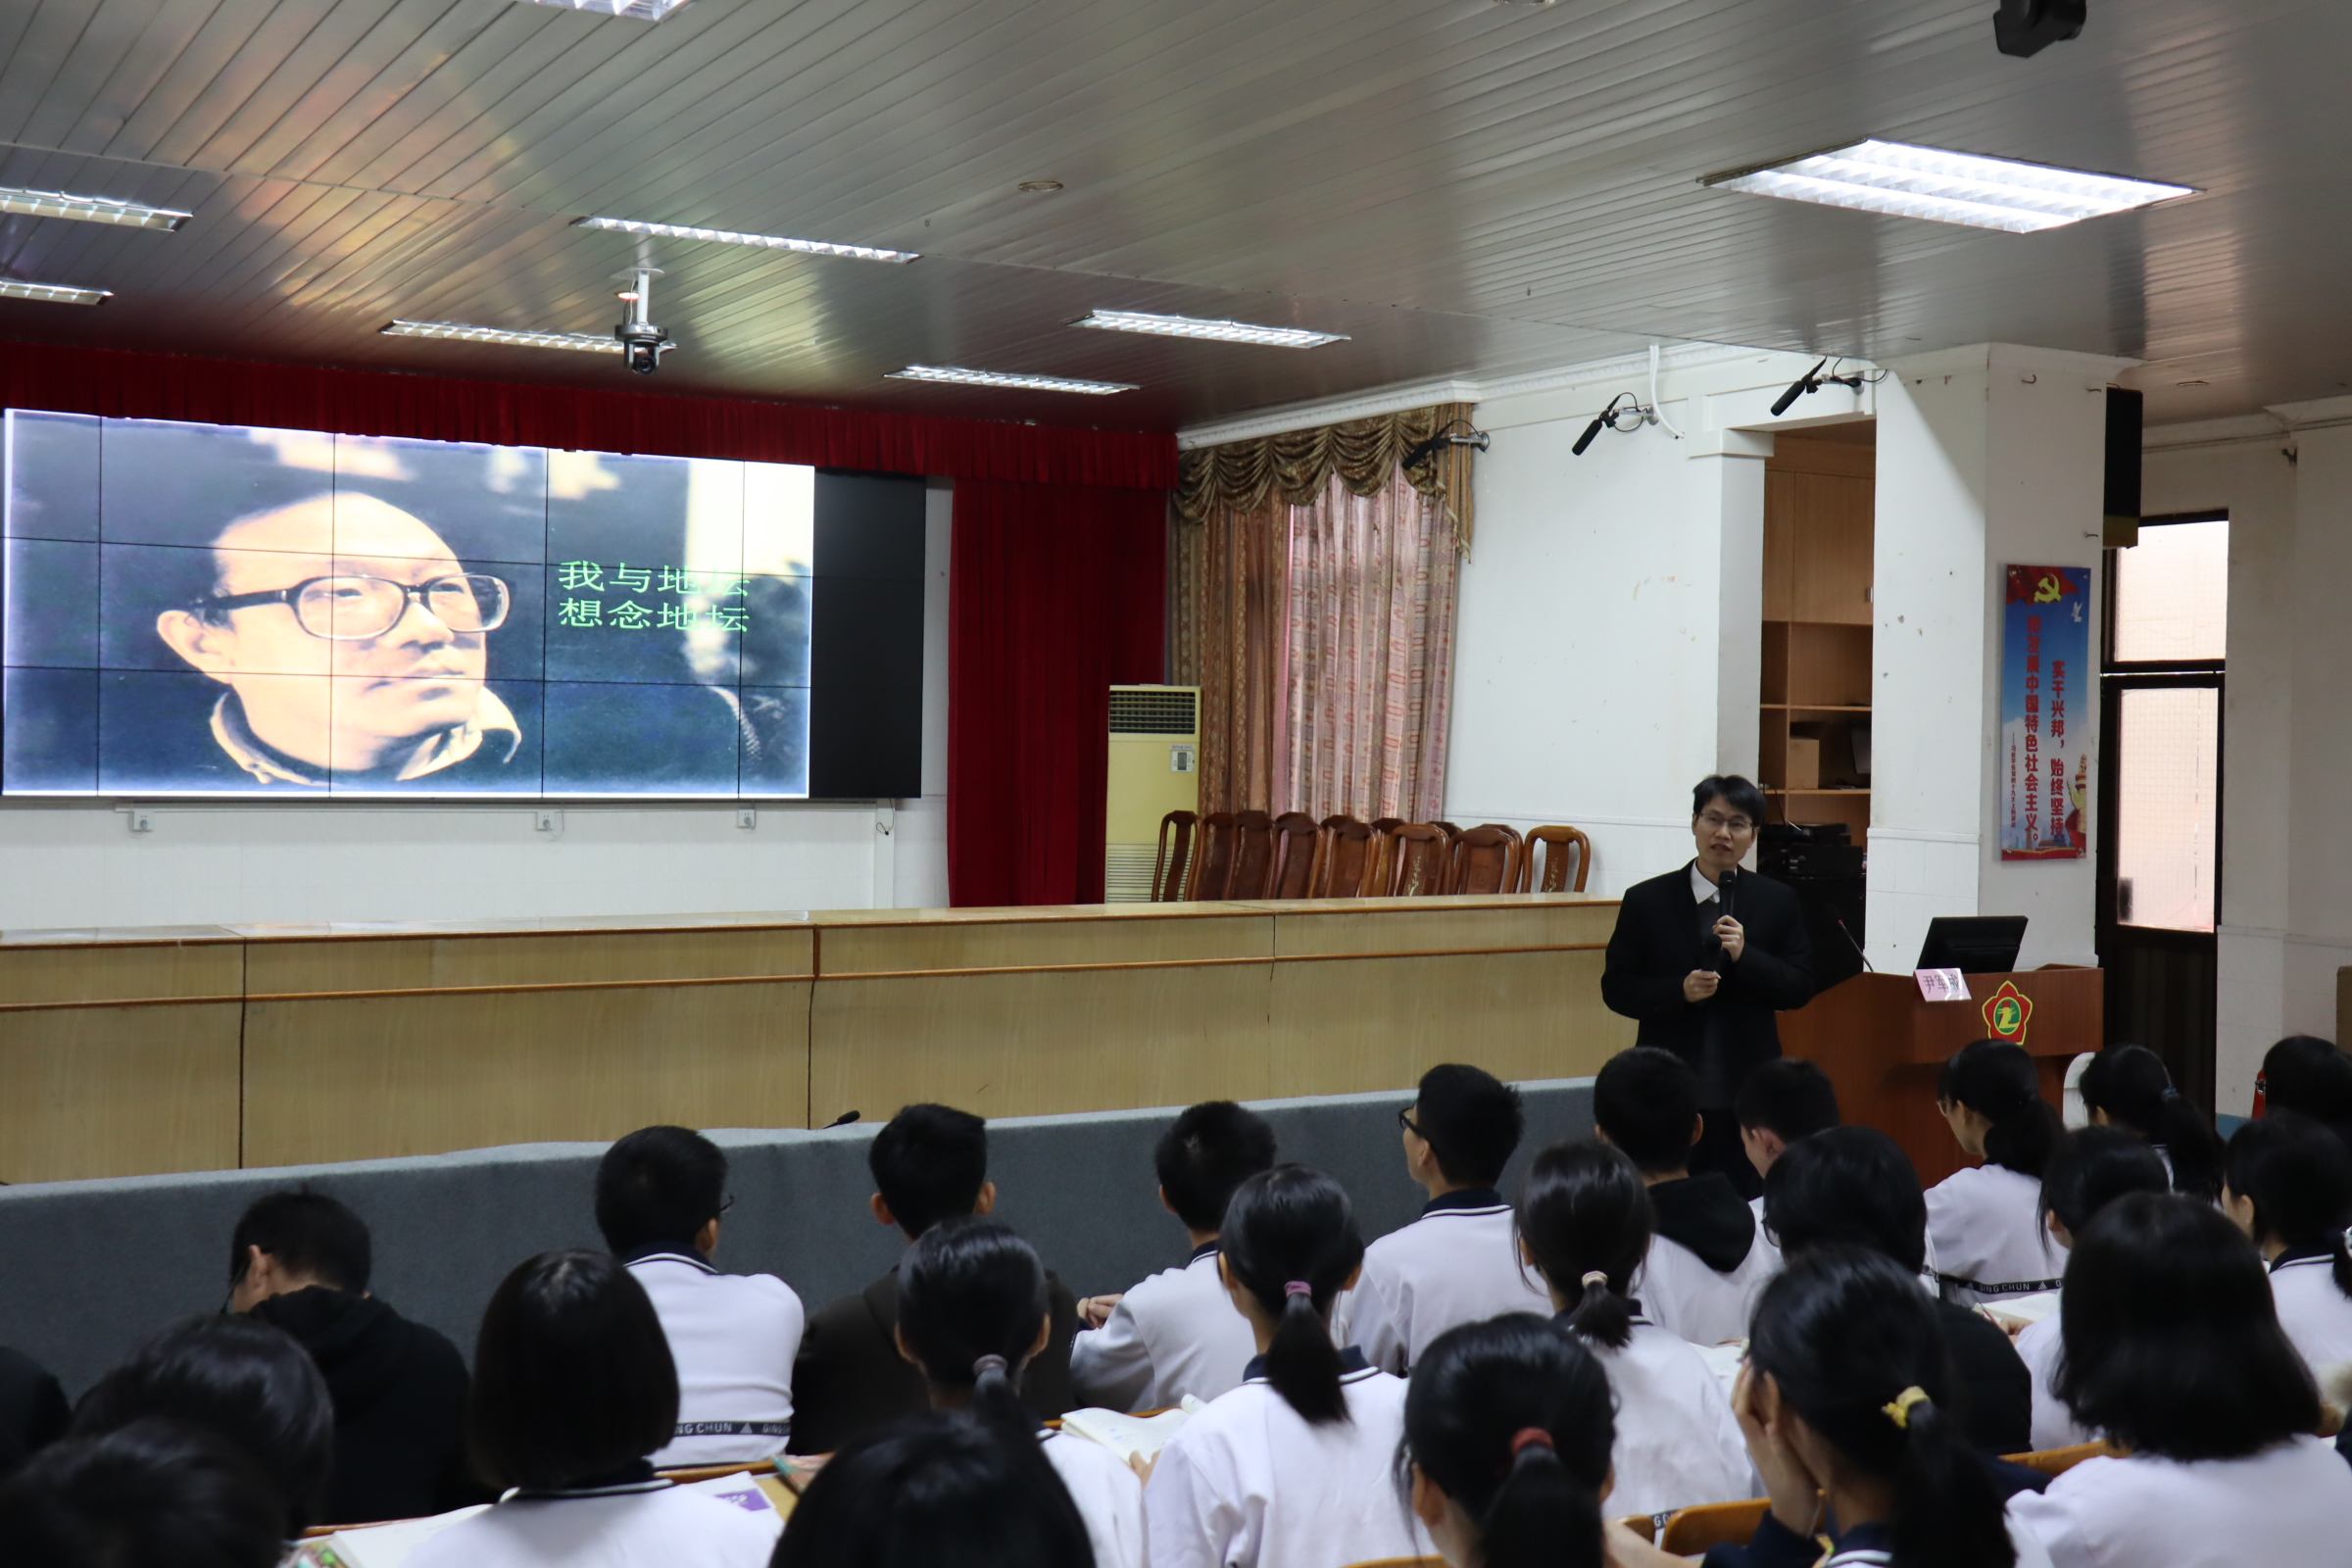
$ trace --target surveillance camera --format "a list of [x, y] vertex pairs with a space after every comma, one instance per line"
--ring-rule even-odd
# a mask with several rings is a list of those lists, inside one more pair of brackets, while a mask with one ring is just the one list
[[650, 375], [658, 371], [662, 354], [676, 346], [649, 319], [652, 279], [660, 274], [660, 270], [640, 267], [620, 275], [632, 285], [618, 296], [628, 307], [628, 318], [614, 327], [614, 335], [623, 348], [627, 368], [637, 374]]

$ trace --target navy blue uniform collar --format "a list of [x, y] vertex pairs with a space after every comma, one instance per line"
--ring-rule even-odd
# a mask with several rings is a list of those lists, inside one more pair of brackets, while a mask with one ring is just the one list
[[1218, 1240], [1213, 1239], [1195, 1248], [1187, 1259], [1187, 1266], [1203, 1258], [1216, 1255], [1220, 1250], [1220, 1244]]
[[[1349, 1346], [1340, 1352], [1342, 1378], [1371, 1370], [1370, 1364], [1359, 1348]], [[1265, 1356], [1261, 1354], [1251, 1358], [1244, 1369], [1244, 1382], [1262, 1380], [1266, 1375]]]
[[1459, 1190], [1429, 1200], [1422, 1210], [1424, 1216], [1446, 1210], [1487, 1209], [1507, 1206], [1498, 1192], [1489, 1186]]

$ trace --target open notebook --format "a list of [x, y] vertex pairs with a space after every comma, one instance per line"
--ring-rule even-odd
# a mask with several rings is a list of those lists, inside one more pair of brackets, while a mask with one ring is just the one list
[[[488, 1505], [477, 1505], [431, 1517], [339, 1530], [332, 1535], [305, 1542], [292, 1561], [302, 1568], [401, 1568], [413, 1552], [439, 1533], [483, 1511]], [[753, 1513], [767, 1515], [780, 1535], [793, 1496], [775, 1477], [740, 1474], [686, 1484], [677, 1490], [707, 1494]]]
[[1188, 1394], [1179, 1406], [1150, 1415], [1133, 1415], [1095, 1406], [1069, 1411], [1062, 1418], [1062, 1430], [1101, 1444], [1125, 1461], [1154, 1458], [1175, 1431], [1195, 1412], [1205, 1407], [1204, 1402]]

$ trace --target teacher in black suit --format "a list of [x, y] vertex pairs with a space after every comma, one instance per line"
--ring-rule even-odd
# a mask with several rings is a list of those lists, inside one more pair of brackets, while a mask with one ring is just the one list
[[1669, 1050], [1690, 1063], [1698, 1075], [1702, 1129], [1690, 1168], [1721, 1171], [1748, 1198], [1760, 1194], [1762, 1182], [1746, 1159], [1731, 1105], [1739, 1083], [1757, 1065], [1781, 1054], [1775, 1012], [1802, 1006], [1813, 995], [1810, 947], [1796, 895], [1785, 885], [1740, 867], [1754, 842], [1765, 805], [1761, 792], [1747, 778], [1710, 775], [1693, 790], [1694, 859], [1688, 865], [1627, 889], [1607, 953], [1601, 993], [1610, 1009], [1640, 1021], [1637, 1044]]

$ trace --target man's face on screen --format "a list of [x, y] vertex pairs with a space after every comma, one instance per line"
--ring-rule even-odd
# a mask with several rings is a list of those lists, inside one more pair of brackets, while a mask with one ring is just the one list
[[[318, 636], [287, 603], [260, 604], [202, 615], [174, 610], [160, 618], [158, 631], [190, 664], [234, 689], [253, 734], [290, 758], [343, 771], [397, 764], [419, 741], [466, 722], [477, 712], [486, 669], [486, 632], [457, 631], [412, 597], [386, 631], [361, 639]], [[218, 598], [270, 592], [320, 578], [354, 576], [418, 586], [462, 571], [454, 552], [425, 522], [374, 497], [318, 498], [241, 520], [217, 538]]]

